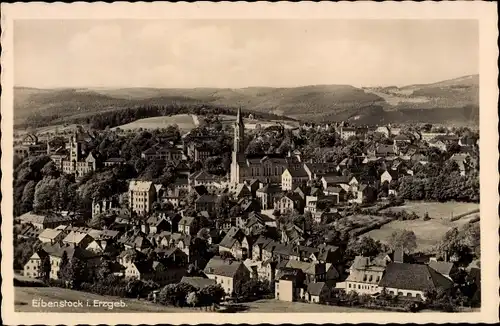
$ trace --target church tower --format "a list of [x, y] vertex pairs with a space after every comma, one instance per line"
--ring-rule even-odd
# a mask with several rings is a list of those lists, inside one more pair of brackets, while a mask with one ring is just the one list
[[234, 183], [239, 183], [240, 179], [240, 169], [238, 162], [238, 158], [243, 154], [245, 149], [244, 146], [244, 125], [242, 116], [241, 112], [241, 108], [239, 108], [237, 114], [236, 120], [234, 126], [234, 134], [233, 147], [231, 169], [231, 183], [236, 184]]
[[236, 119], [234, 127], [234, 143], [233, 152], [239, 153], [243, 153], [245, 149], [244, 148], [244, 126], [243, 119], [241, 113], [241, 108], [238, 109], [238, 110]]

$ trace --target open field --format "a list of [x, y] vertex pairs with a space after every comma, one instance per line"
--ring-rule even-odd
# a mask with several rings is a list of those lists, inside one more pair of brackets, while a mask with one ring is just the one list
[[[179, 115], [166, 116], [162, 116], [146, 118], [137, 120], [127, 124], [119, 126], [120, 129], [125, 130], [132, 130], [141, 128], [144, 129], [152, 129], [167, 128], [168, 126], [176, 124], [181, 131], [189, 131], [197, 126], [194, 119], [192, 115], [186, 114], [177, 114]], [[119, 128], [115, 127], [114, 129]]]
[[435, 219], [448, 219], [454, 216], [465, 214], [469, 212], [473, 212], [479, 209], [479, 204], [473, 203], [449, 202], [442, 203], [438, 202], [426, 202], [416, 201], [414, 202], [407, 202], [404, 206], [392, 207], [381, 211], [382, 214], [385, 211], [389, 211], [398, 212], [404, 210], [408, 211], [409, 213], [414, 212], [421, 217], [425, 216], [426, 213], [428, 213], [430, 218]]
[[392, 233], [397, 230], [407, 229], [413, 231], [417, 238], [417, 246], [418, 250], [426, 251], [426, 250], [430, 249], [440, 241], [447, 231], [454, 227], [460, 227], [468, 222], [478, 215], [474, 214], [453, 222], [446, 219], [433, 219], [426, 221], [422, 219], [415, 220], [399, 221], [396, 220], [384, 225], [380, 229], [372, 230], [364, 235], [369, 236], [376, 240], [379, 240], [384, 243], [387, 243]]

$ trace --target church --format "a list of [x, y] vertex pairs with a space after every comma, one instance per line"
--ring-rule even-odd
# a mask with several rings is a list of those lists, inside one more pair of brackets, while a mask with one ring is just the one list
[[286, 157], [279, 155], [245, 156], [245, 150], [246, 148], [244, 138], [244, 131], [245, 129], [240, 107], [238, 111], [234, 127], [234, 140], [232, 156], [231, 171], [231, 183], [234, 184], [243, 183], [245, 180], [256, 179], [263, 183], [280, 183], [282, 174], [288, 168], [288, 161]]
[[66, 146], [66, 149], [61, 148], [52, 153], [51, 152], [49, 143], [47, 146], [47, 152], [56, 165], [59, 170], [66, 174], [73, 174], [77, 180], [86, 174], [97, 169], [98, 163], [99, 163], [97, 157], [92, 152], [86, 153], [82, 145], [86, 141], [83, 134], [75, 132], [70, 138]]

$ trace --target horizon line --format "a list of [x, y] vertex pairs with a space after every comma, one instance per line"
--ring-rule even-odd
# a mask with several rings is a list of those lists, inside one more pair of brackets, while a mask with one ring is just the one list
[[426, 85], [448, 81], [456, 79], [479, 76], [479, 72], [474, 74], [463, 75], [452, 78], [442, 79], [437, 81], [408, 84], [401, 85], [393, 84], [365, 86], [356, 86], [352, 84], [339, 83], [323, 84], [306, 84], [294, 86], [254, 86], [232, 87], [201, 86], [185, 87], [171, 87], [149, 86], [64, 86], [42, 87], [37, 86], [15, 85], [12, 87], [17, 88], [28, 88], [45, 90], [64, 89], [138, 89], [142, 88], [153, 89], [186, 89], [184, 90], [193, 89], [236, 89], [259, 88], [274, 88], [272, 89], [287, 88], [316, 87], [321, 86], [349, 86], [359, 88], [395, 87], [399, 88], [417, 85]]

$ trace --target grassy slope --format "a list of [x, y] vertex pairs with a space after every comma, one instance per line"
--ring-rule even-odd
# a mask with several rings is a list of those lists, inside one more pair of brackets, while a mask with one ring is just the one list
[[[143, 300], [125, 299], [116, 297], [104, 296], [83, 292], [60, 288], [44, 287], [14, 287], [15, 303], [14, 311], [23, 312], [63, 312], [68, 313], [72, 312], [77, 313], [89, 312], [94, 313], [106, 313], [132, 312], [145, 313], [150, 312], [173, 313], [183, 313], [206, 312], [198, 309], [169, 307], [148, 302]], [[284, 312], [307, 312], [311, 313], [326, 312], [373, 312], [373, 310], [358, 308], [330, 306], [322, 305], [293, 302], [286, 302], [275, 300], [257, 300], [259, 301], [241, 304], [249, 308], [244, 312], [255, 313], [262, 313], [271, 312], [275, 313]], [[76, 308], [38, 308], [32, 306], [32, 300], [36, 298], [46, 301], [73, 300], [82, 300], [85, 306], [88, 299], [90, 307]], [[122, 299], [126, 304], [126, 308], [116, 308], [109, 310], [103, 307], [92, 307], [93, 300], [108, 301], [118, 302]]]
[[149, 104], [164, 105], [173, 103], [186, 104], [208, 104], [229, 107], [241, 106], [246, 110], [279, 114], [304, 120], [323, 121], [336, 121], [349, 119], [359, 123], [417, 122], [465, 124], [463, 123], [478, 122], [478, 90], [479, 80], [478, 75], [424, 85], [412, 85], [400, 88], [372, 88], [362, 89], [347, 85], [319, 85], [290, 88], [253, 87], [238, 89], [197, 88], [191, 89], [171, 89], [137, 88], [109, 89], [100, 88], [90, 89], [67, 89], [45, 90], [17, 87], [14, 92], [15, 121], [19, 123], [32, 113], [47, 114], [61, 114], [65, 116], [80, 114], [91, 114], [98, 111]]
[[415, 213], [420, 216], [424, 216], [427, 211], [432, 220], [424, 221], [423, 219], [404, 221], [393, 221], [383, 226], [379, 229], [373, 230], [365, 234], [376, 240], [386, 243], [394, 231], [403, 229], [412, 230], [415, 234], [417, 238], [417, 245], [419, 250], [425, 250], [429, 249], [435, 245], [440, 241], [447, 231], [454, 227], [461, 227], [477, 216], [476, 213], [465, 216], [456, 221], [450, 221], [451, 213], [455, 216], [461, 214], [473, 211], [480, 206], [476, 204], [448, 202], [444, 203], [411, 202], [404, 206], [391, 208], [389, 209], [393, 211], [404, 210]]

